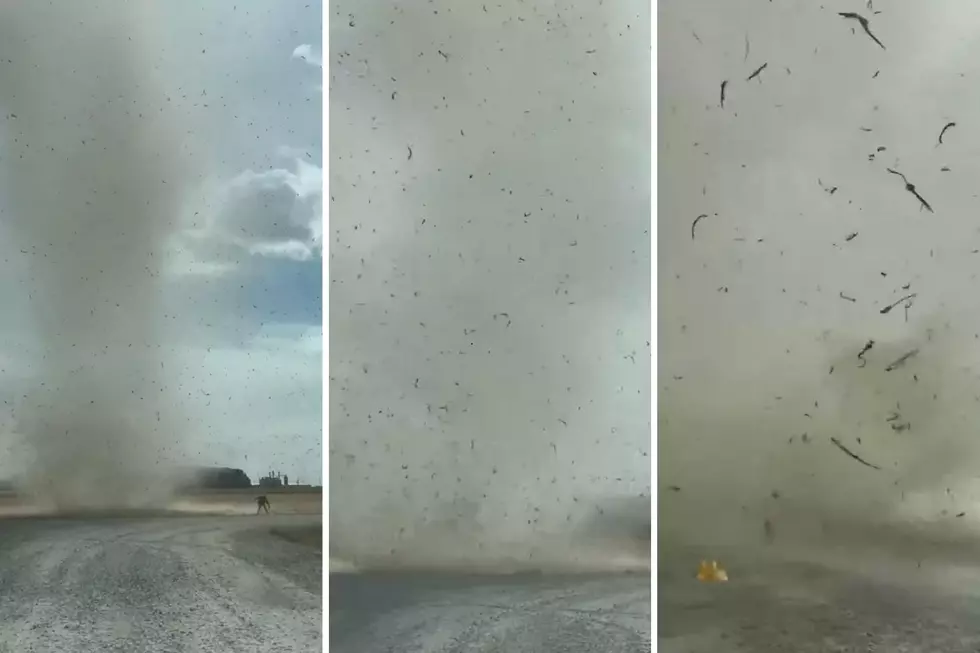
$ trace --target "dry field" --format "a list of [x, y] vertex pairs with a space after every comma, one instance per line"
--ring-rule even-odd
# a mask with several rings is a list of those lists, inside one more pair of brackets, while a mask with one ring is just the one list
[[[257, 506], [255, 500], [257, 496], [264, 495], [270, 500], [272, 514], [297, 515], [322, 515], [322, 489], [306, 486], [283, 488], [251, 488], [220, 490], [203, 490], [183, 493], [175, 497], [166, 508], [167, 511], [189, 514], [242, 515], [255, 514]], [[6, 517], [37, 515], [45, 512], [32, 505], [30, 501], [11, 492], [0, 492], [0, 517]]]
[[257, 506], [254, 498], [260, 495], [266, 495], [271, 505], [271, 512], [278, 514], [296, 514], [317, 515], [322, 514], [322, 489], [300, 486], [281, 488], [249, 488], [229, 490], [206, 490], [182, 494], [172, 502], [170, 508], [180, 512], [198, 513], [241, 514], [255, 513]]

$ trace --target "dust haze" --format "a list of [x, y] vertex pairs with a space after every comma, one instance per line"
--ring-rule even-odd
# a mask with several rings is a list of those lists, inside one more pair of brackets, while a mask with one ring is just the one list
[[[691, 3], [670, 1], [660, 5], [659, 178], [659, 533], [662, 552], [693, 545], [716, 554], [727, 546], [921, 551], [921, 543], [964, 545], [978, 534], [980, 491], [976, 470], [980, 449], [975, 423], [980, 412], [977, 313], [970, 300], [976, 280], [975, 146], [978, 130], [967, 118], [980, 103], [974, 84], [976, 44], [965, 37], [979, 18], [974, 5], [950, 1], [941, 9], [900, 1], [865, 11], [863, 2], [834, 5]], [[838, 11], [865, 13], [886, 52]], [[890, 168], [904, 172], [936, 212], [925, 211]], [[958, 124], [936, 143], [942, 127], [955, 120]], [[756, 79], [747, 80], [763, 63], [768, 65]], [[721, 82], [727, 82], [724, 106], [720, 102]]]
[[182, 133], [173, 122], [159, 64], [149, 56], [155, 46], [146, 26], [154, 23], [138, 3], [6, 3], [0, 10], [0, 115], [4, 208], [1, 226], [14, 254], [27, 262], [23, 293], [29, 296], [30, 322], [37, 341], [31, 364], [31, 388], [14, 402], [14, 429], [22, 438], [23, 472], [17, 482], [41, 503], [61, 509], [128, 507], [158, 504], [167, 498], [170, 470], [161, 463], [160, 452], [175, 443], [171, 377], [161, 343], [161, 324], [165, 321], [160, 280], [166, 242], [174, 226], [184, 182], [193, 172], [187, 156], [181, 156]]
[[540, 1], [466, 5], [440, 1], [424, 5], [341, 3], [333, 7], [330, 23], [330, 536], [331, 556], [359, 567], [457, 567], [472, 570], [645, 568], [649, 563], [650, 453], [649, 188], [649, 5], [638, 2], [558, 5]]

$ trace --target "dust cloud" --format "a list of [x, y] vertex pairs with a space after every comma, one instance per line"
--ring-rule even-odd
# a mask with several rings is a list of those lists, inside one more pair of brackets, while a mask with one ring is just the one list
[[173, 120], [159, 66], [150, 57], [154, 45], [143, 3], [66, 2], [6, 3], [0, 9], [0, 122], [4, 235], [27, 266], [22, 292], [29, 297], [31, 325], [38, 345], [30, 351], [32, 387], [14, 402], [15, 431], [22, 437], [23, 465], [17, 483], [41, 504], [65, 510], [163, 505], [170, 489], [169, 469], [160, 462], [160, 452], [174, 443], [172, 385], [161, 343], [162, 310], [160, 279], [166, 242], [178, 213], [182, 186], [192, 171], [187, 157], [181, 157], [181, 134]]
[[[950, 1], [943, 12], [902, 1], [876, 12], [850, 6], [868, 16], [886, 51], [836, 8], [805, 4], [686, 3], [671, 0], [660, 4], [658, 343], [659, 538], [662, 556], [693, 547], [718, 556], [727, 546], [761, 551], [916, 552], [952, 550], [980, 535], [980, 486], [975, 472], [980, 450], [975, 423], [980, 411], [977, 312], [971, 301], [977, 260], [974, 128], [936, 140], [944, 125], [971, 113], [980, 100], [968, 78], [977, 72], [976, 56], [960, 37], [979, 18], [974, 4]], [[920, 202], [889, 169], [904, 173], [936, 212], [920, 210]]]
[[812, 351], [793, 350], [793, 364], [764, 364], [753, 374], [757, 387], [700, 388], [705, 394], [679, 391], [682, 381], [661, 389], [659, 419], [660, 468], [659, 525], [662, 546], [747, 547], [778, 544], [793, 548], [848, 546], [882, 547], [923, 537], [952, 541], [974, 530], [980, 493], [975, 471], [980, 449], [973, 427], [980, 381], [961, 360], [974, 338], [972, 333], [957, 333], [950, 323], [935, 316], [920, 321], [909, 334], [879, 341], [859, 359], [868, 341], [817, 335]]
[[423, 5], [340, 2], [330, 20], [330, 551], [333, 568], [428, 567], [482, 571], [646, 568], [649, 563], [650, 495], [649, 4], [517, 2], [466, 5], [441, 1]]

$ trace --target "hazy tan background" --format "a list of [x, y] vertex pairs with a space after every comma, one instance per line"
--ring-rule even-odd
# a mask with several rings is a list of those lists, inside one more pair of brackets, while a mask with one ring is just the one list
[[[974, 528], [980, 491], [976, 482], [980, 389], [976, 369], [979, 315], [975, 289], [980, 265], [976, 183], [980, 148], [978, 31], [980, 6], [969, 2], [874, 2], [875, 15], [863, 2], [666, 2], [659, 7], [659, 388], [660, 516], [662, 537], [702, 543], [763, 542], [768, 518], [778, 540], [851, 537], [873, 522], [891, 521], [935, 535]], [[868, 17], [884, 51], [837, 11], [856, 11]], [[936, 210], [926, 213], [886, 166], [902, 171]], [[906, 318], [903, 305], [884, 315], [879, 310], [907, 292], [919, 293]], [[831, 436], [881, 468], [880, 472], [860, 465], [832, 445]], [[921, 351], [901, 369], [886, 373], [885, 367], [913, 347]], [[877, 341], [862, 369], [856, 356], [868, 339]], [[895, 431], [888, 420], [894, 410], [911, 430]], [[720, 82], [730, 79], [724, 111], [719, 105]], [[937, 147], [939, 131], [950, 120], [957, 123]], [[691, 222], [700, 214], [708, 214], [691, 240]], [[745, 81], [762, 63], [769, 63], [757, 81]]]
[[650, 501], [649, 146], [649, 4], [640, 2], [576, 4], [510, 0], [492, 3], [334, 3], [330, 15], [330, 319], [331, 323], [330, 400], [331, 546], [348, 555], [400, 564], [471, 561], [571, 559], [568, 535], [582, 529], [626, 540], [642, 532]]

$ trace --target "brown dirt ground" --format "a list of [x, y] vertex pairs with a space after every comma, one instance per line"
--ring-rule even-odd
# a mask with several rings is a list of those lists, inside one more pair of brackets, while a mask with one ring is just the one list
[[[270, 500], [272, 514], [321, 515], [323, 498], [321, 488], [299, 487], [284, 488], [248, 488], [229, 490], [203, 490], [176, 496], [167, 508], [172, 511], [191, 514], [219, 514], [223, 515], [254, 514], [256, 510], [255, 497], [264, 494]], [[38, 509], [31, 505], [29, 501], [11, 492], [0, 492], [0, 516], [25, 516], [40, 513]]]
[[299, 544], [312, 547], [318, 550], [322, 550], [322, 528], [318, 526], [297, 526], [295, 527], [278, 527], [271, 529], [271, 533], [283, 539]]

